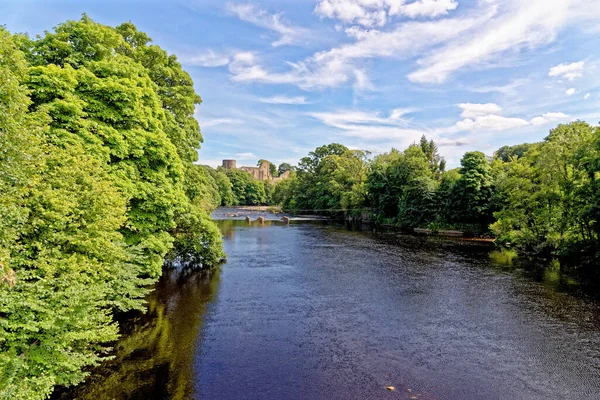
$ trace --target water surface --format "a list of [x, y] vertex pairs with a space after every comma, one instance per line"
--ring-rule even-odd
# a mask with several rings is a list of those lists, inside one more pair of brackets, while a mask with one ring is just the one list
[[[555, 271], [532, 273], [494, 263], [489, 246], [392, 234], [379, 234], [351, 231], [332, 224], [294, 221], [288, 226], [276, 221], [248, 224], [240, 219], [220, 221], [228, 260], [214, 273], [180, 277], [175, 272], [163, 278], [150, 298], [150, 313], [131, 322], [126, 336], [116, 345], [116, 360], [95, 371], [89, 382], [67, 396], [88, 399], [320, 399], [588, 399], [600, 399], [600, 304]], [[396, 391], [386, 391], [385, 386], [394, 386]]]

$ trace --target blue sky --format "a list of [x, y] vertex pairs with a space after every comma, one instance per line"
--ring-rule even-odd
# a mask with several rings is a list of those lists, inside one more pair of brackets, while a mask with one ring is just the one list
[[113, 26], [129, 20], [169, 52], [177, 54], [185, 69], [190, 73], [204, 102], [196, 110], [205, 140], [200, 153], [200, 163], [216, 166], [225, 158], [238, 159], [238, 165], [254, 165], [259, 158], [293, 163], [319, 145], [336, 142], [377, 154], [395, 147], [402, 150], [425, 134], [437, 142], [450, 167], [457, 166], [464, 151], [479, 150], [489, 154], [502, 145], [542, 140], [557, 123], [580, 119], [595, 124], [600, 120], [600, 75], [598, 69], [600, 57], [600, 7], [597, 0], [256, 0], [251, 2], [200, 0], [146, 1], [53, 1], [1, 0], [0, 21], [11, 31], [39, 34], [68, 19], [77, 19], [85, 12], [96, 21]]

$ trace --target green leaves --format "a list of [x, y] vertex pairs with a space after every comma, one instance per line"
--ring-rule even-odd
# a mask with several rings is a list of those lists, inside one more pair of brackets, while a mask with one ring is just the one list
[[569, 124], [563, 124], [552, 130], [544, 142], [529, 147], [528, 151], [519, 157], [511, 157], [508, 162], [498, 161], [495, 165], [498, 189], [498, 195], [502, 208], [494, 214], [497, 220], [491, 227], [503, 242], [510, 242], [523, 250], [550, 255], [571, 255], [579, 259], [585, 252], [598, 247], [598, 204], [598, 161], [600, 157], [596, 143], [600, 138], [600, 130], [583, 122], [577, 121]]
[[224, 170], [232, 186], [233, 196], [233, 204], [238, 205], [258, 205], [265, 204], [267, 200], [265, 190], [263, 183], [254, 178], [251, 174], [245, 171], [237, 169]]
[[149, 286], [160, 276], [166, 255], [189, 268], [207, 268], [222, 260], [221, 235], [207, 213], [221, 203], [220, 187], [204, 168], [193, 165], [201, 139], [198, 123], [193, 117], [194, 107], [200, 100], [189, 77], [174, 58], [156, 46], [148, 46], [149, 38], [129, 23], [115, 29], [94, 22], [85, 15], [80, 21], [69, 21], [58, 26], [55, 31], [33, 41], [23, 36], [13, 37], [0, 27], [0, 238], [0, 398], [43, 399], [51, 393], [54, 385], [75, 385], [84, 378], [83, 368], [100, 362], [108, 357], [108, 343], [117, 339], [118, 327], [112, 318], [113, 311], [142, 310]]

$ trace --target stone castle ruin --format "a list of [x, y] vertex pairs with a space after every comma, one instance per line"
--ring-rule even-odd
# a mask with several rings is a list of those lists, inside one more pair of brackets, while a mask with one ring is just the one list
[[[270, 171], [270, 165], [269, 161], [263, 160], [259, 167], [251, 167], [245, 166], [239, 167], [239, 169], [249, 173], [254, 176], [257, 180], [263, 181], [276, 182], [285, 179], [289, 176], [289, 171], [284, 172], [281, 176], [277, 177], [273, 177]], [[224, 169], [237, 169], [236, 160], [227, 159], [222, 161], [222, 165]]]

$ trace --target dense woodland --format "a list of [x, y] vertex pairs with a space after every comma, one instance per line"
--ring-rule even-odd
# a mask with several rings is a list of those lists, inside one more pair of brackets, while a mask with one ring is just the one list
[[370, 158], [368, 153], [349, 149], [339, 143], [321, 146], [301, 160], [291, 178], [278, 184], [274, 189], [273, 200], [289, 210], [341, 212], [346, 215], [370, 214], [377, 223], [394, 225], [403, 228], [457, 229], [495, 237], [498, 244], [515, 247], [521, 252], [545, 256], [565, 256], [573, 265], [584, 265], [598, 272], [595, 266], [600, 257], [600, 128], [578, 121], [553, 128], [543, 142], [502, 147], [490, 158], [479, 152], [466, 152], [462, 158], [460, 168], [446, 170], [444, 160], [438, 153], [436, 143], [423, 138], [403, 151], [395, 150]]
[[480, 152], [466, 152], [459, 168], [448, 170], [434, 142], [425, 138], [405, 149], [374, 156], [336, 143], [316, 148], [296, 166], [270, 164], [273, 176], [291, 171], [290, 177], [275, 184], [258, 181], [245, 171], [209, 167], [197, 164], [202, 135], [193, 114], [200, 101], [190, 77], [173, 56], [152, 43], [150, 38], [129, 22], [114, 28], [98, 24], [84, 16], [80, 21], [69, 21], [40, 37], [32, 38], [0, 29], [0, 303], [0, 397], [14, 399], [45, 399], [56, 385], [77, 385], [85, 376], [86, 369], [110, 357], [109, 344], [118, 338], [117, 313], [146, 309], [144, 299], [166, 264], [208, 269], [222, 260], [221, 234], [209, 215], [217, 206], [279, 204], [290, 211], [335, 213], [348, 216], [370, 214], [376, 222], [405, 228], [460, 229], [498, 237], [498, 242], [534, 254], [566, 256], [588, 266], [600, 259], [600, 129], [581, 122], [559, 125], [540, 143], [501, 147], [490, 159]]
[[218, 185], [228, 185], [222, 174], [194, 164], [203, 137], [193, 114], [200, 101], [189, 75], [183, 71], [180, 64], [129, 22], [114, 28], [98, 24], [84, 16], [80, 21], [69, 21], [36, 39], [10, 33], [0, 27], [0, 251], [0, 397], [8, 399], [45, 399], [56, 385], [73, 385], [83, 380], [85, 367], [97, 364], [110, 355], [108, 344], [119, 336], [114, 314], [146, 308], [143, 300], [162, 271], [165, 258], [193, 268], [208, 268], [223, 259], [220, 232], [208, 213], [223, 202]]

